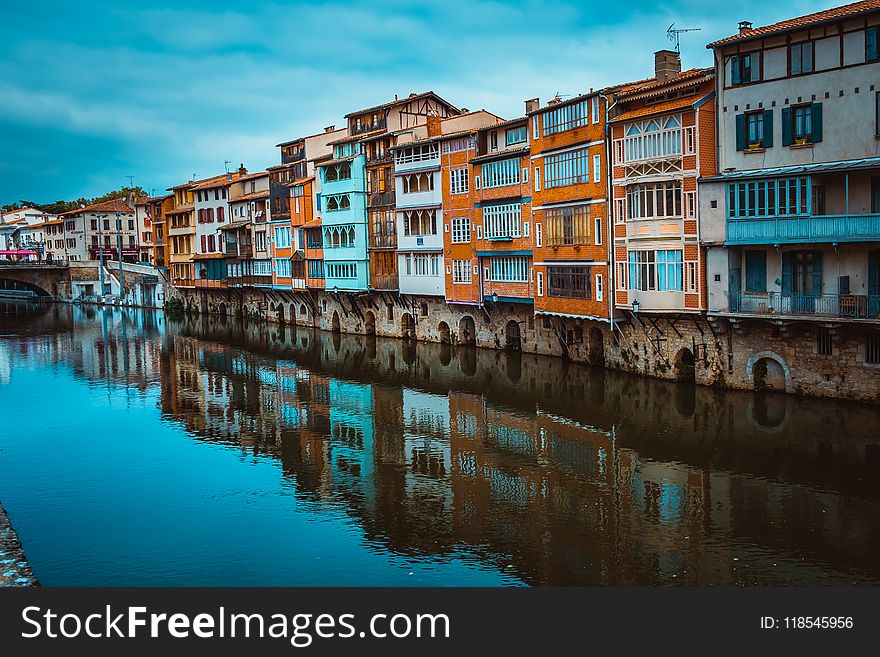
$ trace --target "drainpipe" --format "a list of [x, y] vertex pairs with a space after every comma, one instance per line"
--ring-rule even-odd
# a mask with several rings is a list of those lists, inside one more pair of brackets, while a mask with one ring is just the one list
[[609, 118], [611, 111], [618, 102], [615, 97], [609, 106], [608, 102], [609, 98], [600, 91], [599, 95], [606, 103], [605, 136], [606, 164], [606, 209], [606, 215], [608, 219], [607, 239], [608, 249], [608, 299], [609, 319], [612, 337], [614, 335], [615, 325], [614, 310], [616, 290], [615, 273], [616, 264], [614, 258], [615, 245], [613, 228], [614, 224], [613, 213], [614, 208], [612, 183], [613, 171], [611, 133]]

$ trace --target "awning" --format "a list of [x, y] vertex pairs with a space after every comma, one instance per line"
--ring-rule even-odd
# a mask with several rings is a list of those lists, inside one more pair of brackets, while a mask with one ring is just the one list
[[880, 168], [880, 156], [862, 159], [823, 163], [814, 163], [781, 167], [724, 172], [719, 175], [707, 178], [701, 178], [700, 181], [708, 182], [785, 176], [801, 174], [838, 172], [842, 173], [852, 171]]
[[0, 255], [28, 256], [31, 255], [38, 255], [38, 252], [31, 250], [0, 250]]
[[553, 316], [572, 319], [598, 321], [607, 323], [611, 321], [608, 318], [590, 315], [582, 315], [547, 311], [541, 310], [535, 310], [535, 316]]

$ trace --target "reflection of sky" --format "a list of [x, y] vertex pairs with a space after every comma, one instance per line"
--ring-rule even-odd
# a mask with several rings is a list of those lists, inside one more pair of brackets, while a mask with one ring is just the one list
[[[0, 424], [0, 478], [3, 500], [38, 576], [45, 585], [346, 585], [497, 585], [514, 581], [493, 569], [459, 557], [420, 559], [397, 555], [367, 540], [361, 527], [340, 507], [300, 500], [285, 487], [280, 462], [192, 439], [180, 425], [160, 419], [157, 390], [131, 395], [123, 388], [89, 387], [63, 369], [16, 368], [0, 396], [0, 418], [12, 412], [43, 419], [30, 425], [26, 434], [8, 423]], [[53, 414], [44, 414], [45, 390], [53, 390]]]

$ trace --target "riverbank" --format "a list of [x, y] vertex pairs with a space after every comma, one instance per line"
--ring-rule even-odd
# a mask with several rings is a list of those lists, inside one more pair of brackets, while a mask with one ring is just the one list
[[416, 339], [420, 341], [464, 345], [558, 357], [571, 361], [664, 380], [693, 381], [700, 385], [740, 390], [779, 391], [795, 395], [880, 403], [880, 363], [873, 347], [876, 330], [870, 324], [846, 322], [830, 327], [806, 320], [780, 325], [761, 317], [747, 322], [730, 318], [680, 314], [628, 314], [614, 323], [554, 315], [535, 315], [529, 305], [487, 301], [481, 306], [450, 304], [437, 297], [401, 296], [392, 292], [335, 293], [312, 290], [292, 291], [250, 288], [217, 289], [176, 289], [174, 294], [188, 312], [244, 318], [352, 334]]
[[0, 587], [27, 587], [40, 586], [31, 569], [16, 533], [9, 520], [5, 510], [0, 503]]

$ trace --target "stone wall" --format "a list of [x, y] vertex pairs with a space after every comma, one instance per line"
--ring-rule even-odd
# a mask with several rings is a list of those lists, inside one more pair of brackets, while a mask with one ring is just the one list
[[786, 327], [756, 321], [731, 323], [726, 319], [693, 314], [648, 315], [628, 313], [613, 324], [552, 316], [534, 316], [531, 305], [511, 303], [487, 303], [484, 307], [448, 303], [436, 297], [401, 296], [387, 291], [358, 294], [315, 291], [285, 291], [253, 289], [176, 291], [190, 311], [252, 318], [348, 333], [413, 338], [421, 341], [457, 344], [473, 344], [479, 347], [561, 357], [570, 360], [668, 380], [691, 380], [698, 384], [746, 390], [771, 389], [796, 394], [880, 402], [880, 365], [865, 363], [867, 335], [878, 329], [854, 324], [831, 330], [832, 355], [818, 354], [818, 324], [807, 322]]

